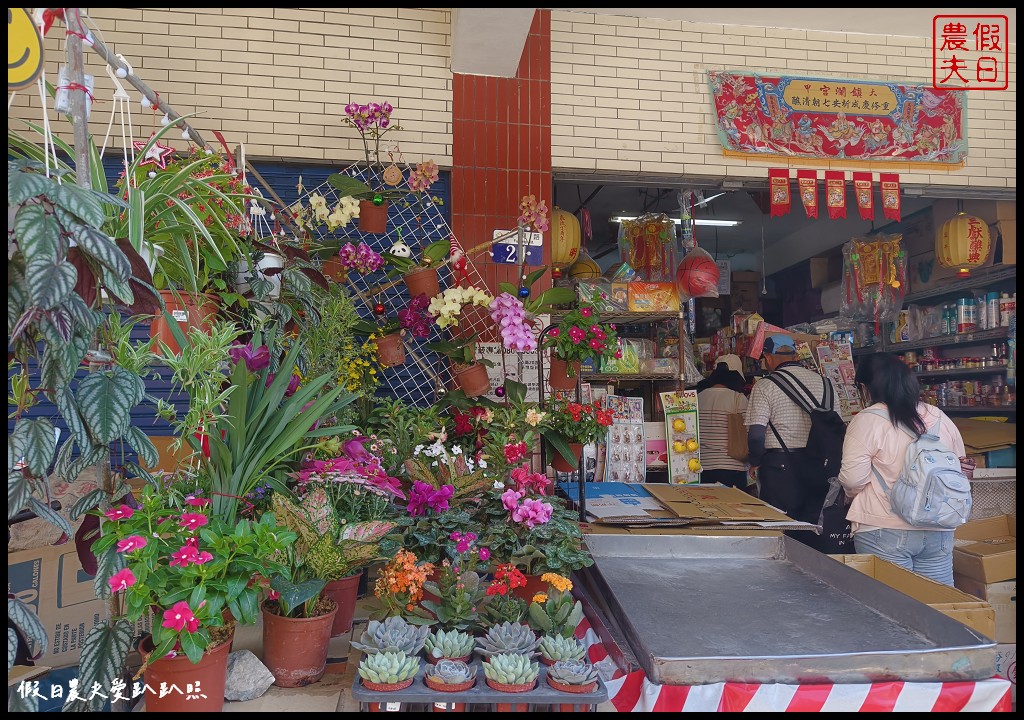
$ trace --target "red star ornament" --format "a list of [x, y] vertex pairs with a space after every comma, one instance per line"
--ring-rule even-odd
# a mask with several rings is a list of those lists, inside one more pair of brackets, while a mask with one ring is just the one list
[[[146, 154], [145, 158], [139, 162], [139, 166], [153, 165], [163, 170], [167, 169], [167, 164], [174, 152], [172, 147], [163, 145], [158, 142], [154, 142]], [[133, 145], [137, 152], [142, 152], [148, 143], [148, 141], [134, 141]]]

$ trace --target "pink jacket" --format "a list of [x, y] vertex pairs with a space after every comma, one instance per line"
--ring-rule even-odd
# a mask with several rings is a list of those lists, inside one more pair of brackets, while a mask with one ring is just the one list
[[[893, 514], [887, 497], [871, 468], [872, 463], [890, 487], [898, 479], [911, 438], [908, 434], [894, 427], [888, 419], [872, 413], [859, 412], [850, 423], [845, 437], [839, 481], [852, 501], [847, 514], [855, 533], [860, 529], [878, 528], [897, 529], [915, 529]], [[940, 439], [959, 457], [965, 457], [965, 448], [960, 432], [950, 418], [938, 408], [924, 403], [918, 403], [918, 412], [929, 429], [938, 419]], [[871, 407], [886, 410], [884, 403], [876, 403]]]

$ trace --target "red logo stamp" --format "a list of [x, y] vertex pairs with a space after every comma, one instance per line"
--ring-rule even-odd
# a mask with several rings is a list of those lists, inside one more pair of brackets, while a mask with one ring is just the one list
[[936, 15], [933, 19], [933, 87], [940, 89], [983, 90], [1006, 90], [1009, 84], [1008, 49], [1008, 18], [1004, 15]]

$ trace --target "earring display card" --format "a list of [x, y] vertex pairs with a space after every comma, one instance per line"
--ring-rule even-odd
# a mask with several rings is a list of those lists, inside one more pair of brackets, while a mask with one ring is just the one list
[[669, 392], [659, 393], [664, 407], [669, 476], [670, 482], [674, 484], [695, 484], [700, 482], [699, 434], [697, 404], [697, 394], [694, 389], [680, 392]]
[[646, 458], [647, 450], [644, 426], [643, 399], [613, 395], [605, 397], [605, 407], [613, 413], [613, 425], [609, 428], [606, 443], [605, 481], [614, 482], [637, 483], [646, 481]]

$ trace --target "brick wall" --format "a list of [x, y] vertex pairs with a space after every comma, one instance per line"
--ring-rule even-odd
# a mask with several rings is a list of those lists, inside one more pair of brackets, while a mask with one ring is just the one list
[[[712, 69], [846, 78], [932, 82], [931, 49], [928, 38], [717, 25], [560, 11], [552, 13], [552, 164], [556, 171], [611, 172], [620, 175], [684, 175], [688, 178], [766, 177], [766, 167], [779, 166], [780, 160], [725, 158], [715, 131], [713, 107], [705, 71]], [[1016, 188], [1016, 130], [1015, 73], [1012, 69], [1008, 91], [968, 91], [969, 152], [965, 168], [948, 169], [915, 169], [904, 163], [899, 169], [902, 183]], [[1015, 68], [1015, 44], [1010, 44], [1010, 68]], [[834, 164], [835, 169], [850, 169], [850, 165]]]

